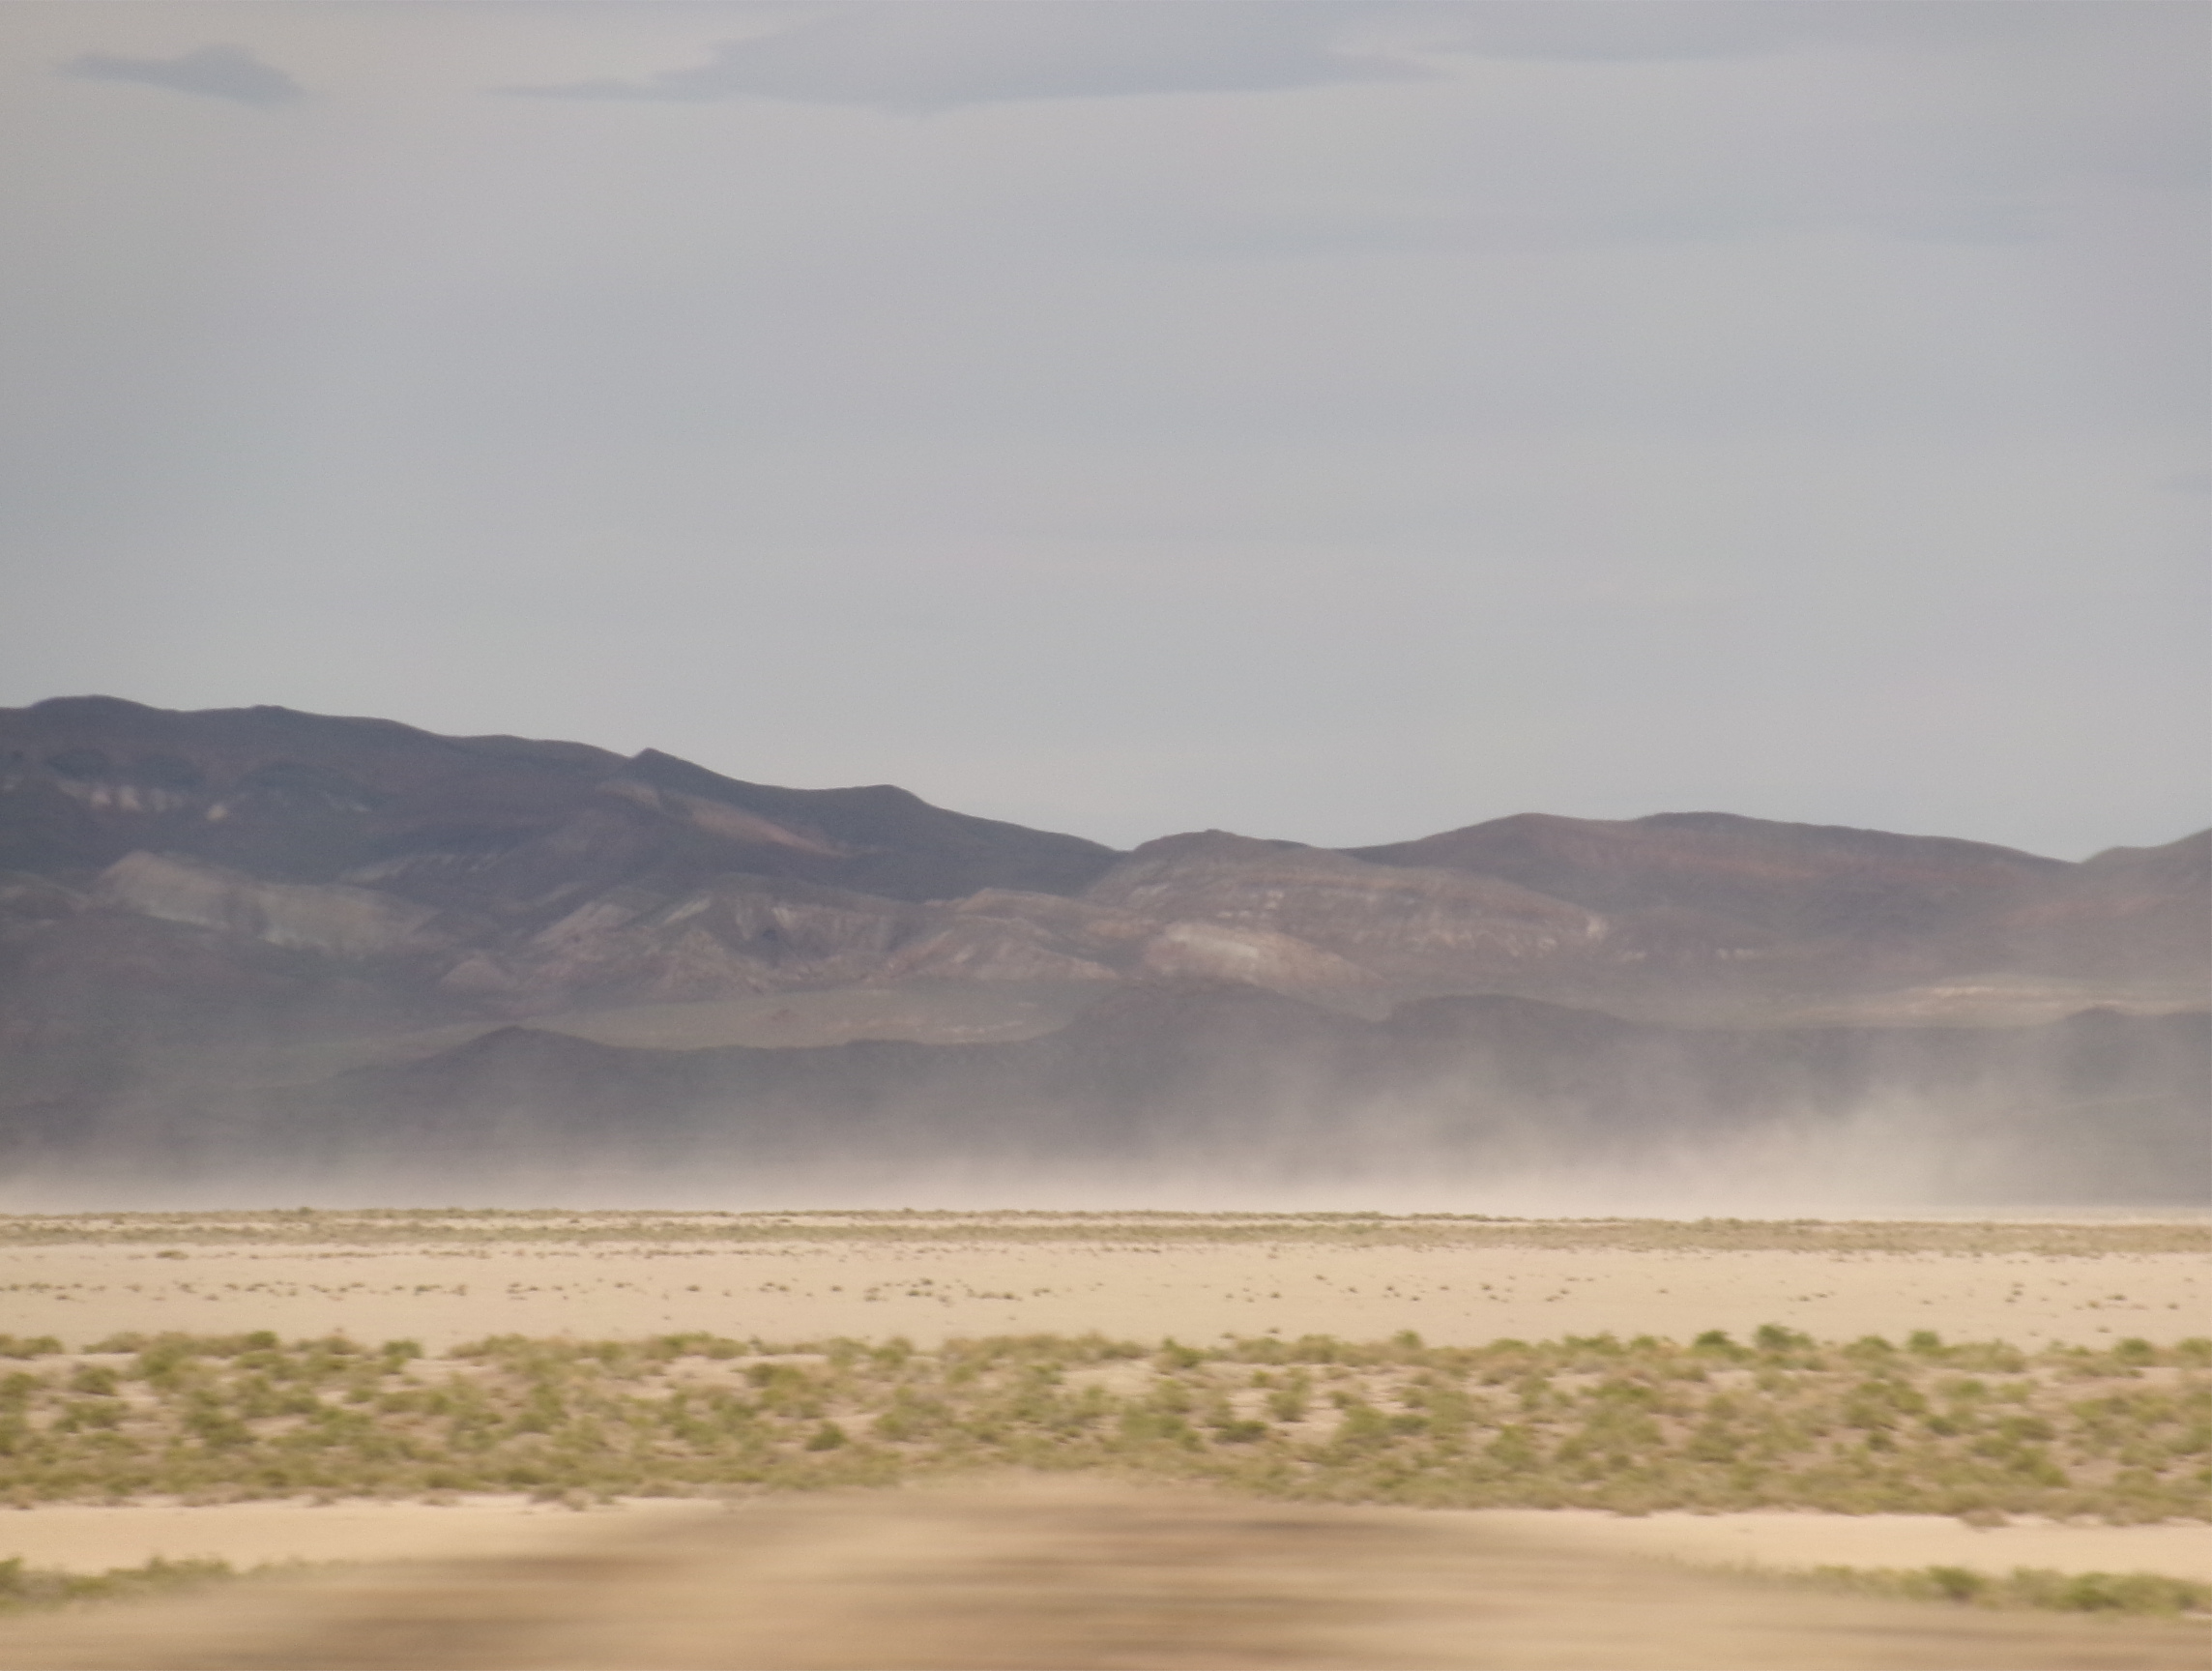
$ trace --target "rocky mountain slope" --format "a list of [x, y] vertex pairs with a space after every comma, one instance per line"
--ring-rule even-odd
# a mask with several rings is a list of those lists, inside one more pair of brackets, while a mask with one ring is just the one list
[[[1868, 1059], [1894, 1064], [1956, 1037], [1955, 1105], [2071, 1106], [2089, 1083], [2024, 1042], [2093, 1010], [2147, 1041], [2167, 1015], [2203, 1010], [2212, 955], [2212, 834], [2070, 864], [1973, 842], [1689, 813], [1610, 823], [1526, 814], [1407, 842], [1342, 853], [1216, 832], [1166, 836], [1130, 852], [939, 809], [893, 786], [802, 791], [741, 782], [669, 756], [506, 738], [445, 739], [393, 723], [259, 709], [179, 715], [102, 697], [0, 712], [0, 1112], [19, 1164], [166, 1130], [165, 1144], [226, 1119], [241, 1132], [280, 1105], [291, 1132], [401, 1125], [400, 1105], [484, 1110], [483, 1063], [567, 1062], [519, 1118], [651, 1105], [681, 1127], [718, 1106], [769, 1148], [771, 1085], [805, 1086], [787, 1117], [824, 1130], [836, 1107], [895, 1108], [912, 1131], [928, 1085], [978, 1108], [1029, 1108], [1027, 1131], [1116, 1129], [1087, 1085], [1146, 1084], [1143, 1121], [1265, 1126], [1284, 1104], [1256, 1088], [1295, 1079], [1336, 1106], [1456, 1106], [1454, 1085], [1527, 1111], [1553, 1105], [1496, 1081], [1494, 1032], [1431, 1061], [1414, 1041], [1439, 1003], [1521, 1001], [1545, 1017], [1539, 1052], [1615, 1062], [1606, 1118], [1673, 1132], [1728, 1107], [1836, 1107], [1926, 1090], [1919, 1068], [1833, 1080], [1816, 1097], [1777, 1089], [1837, 1037], [1900, 1036]], [[2204, 1099], [2170, 1049], [2142, 1044], [2158, 1084], [2117, 1092], [2184, 1121]], [[1240, 1033], [1236, 994], [1299, 1017], [1281, 1040]], [[1627, 1056], [1587, 1041], [1626, 1026], [1650, 1037]], [[1657, 1072], [1659, 1041], [1694, 1073]], [[578, 1086], [626, 1085], [595, 1104]], [[1237, 1066], [1198, 1073], [1194, 1052]], [[989, 1085], [960, 1078], [988, 1057]]]

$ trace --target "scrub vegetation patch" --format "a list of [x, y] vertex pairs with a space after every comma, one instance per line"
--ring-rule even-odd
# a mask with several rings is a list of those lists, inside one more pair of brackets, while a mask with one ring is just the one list
[[1437, 1348], [1407, 1333], [1383, 1341], [1251, 1337], [1204, 1346], [1042, 1334], [955, 1340], [926, 1351], [900, 1339], [782, 1343], [693, 1333], [597, 1342], [495, 1335], [431, 1358], [411, 1341], [279, 1340], [274, 1334], [118, 1335], [65, 1353], [51, 1340], [12, 1341], [0, 1377], [0, 1478], [15, 1504], [526, 1492], [582, 1507], [605, 1498], [870, 1485], [976, 1469], [1100, 1470], [1195, 1481], [1286, 1499], [1439, 1507], [1588, 1508], [1622, 1512], [1773, 1509], [2095, 1518], [2119, 1524], [2212, 1516], [2212, 1340], [2023, 1350], [2001, 1342], [1946, 1343], [1931, 1333], [1826, 1343], [1771, 1324], [1743, 1341], [1714, 1331], [1688, 1342], [1606, 1335]]
[[1790, 1576], [1828, 1589], [1993, 1608], [2028, 1608], [2065, 1612], [2169, 1616], [2212, 1616], [2212, 1585], [2160, 1573], [2066, 1572], [2054, 1569], [2018, 1567], [2000, 1575], [1960, 1566], [1935, 1565], [1916, 1568], [1868, 1568], [1825, 1565]]

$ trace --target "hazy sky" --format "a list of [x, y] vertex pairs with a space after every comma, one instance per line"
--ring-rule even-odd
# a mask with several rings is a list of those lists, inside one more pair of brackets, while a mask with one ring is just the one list
[[2207, 657], [2207, 9], [2192, 3], [1163, 0], [857, 0], [836, 4], [15, 4], [0, 7], [0, 704], [96, 690], [178, 708], [263, 703], [669, 750], [742, 778], [810, 786], [895, 780], [941, 804], [1119, 842], [1207, 825], [1332, 844], [1381, 842], [1530, 808], [1603, 818], [1697, 808], [1979, 837], [2061, 855], [2170, 839], [2212, 819]]

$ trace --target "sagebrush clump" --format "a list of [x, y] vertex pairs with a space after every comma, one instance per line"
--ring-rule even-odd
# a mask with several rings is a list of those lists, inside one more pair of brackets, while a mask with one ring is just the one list
[[58, 1569], [28, 1568], [20, 1558], [0, 1561], [0, 1614], [90, 1601], [149, 1598], [246, 1575], [223, 1560], [211, 1558], [167, 1559], [157, 1557], [141, 1565], [88, 1574]]
[[778, 1344], [692, 1334], [594, 1343], [498, 1335], [431, 1359], [410, 1340], [364, 1346], [340, 1337], [282, 1342], [271, 1334], [117, 1335], [72, 1355], [38, 1340], [0, 1381], [0, 1482], [16, 1503], [526, 1491], [560, 1499], [888, 1483], [923, 1474], [987, 1467], [1102, 1469], [1200, 1480], [1280, 1497], [1446, 1507], [1584, 1507], [1624, 1511], [1785, 1508], [1977, 1515], [2093, 1515], [2121, 1523], [2212, 1514], [2212, 1341], [2025, 1351], [2001, 1343], [1946, 1344], [1931, 1334], [1829, 1344], [1770, 1325], [1743, 1343], [1716, 1331], [1688, 1343], [1607, 1335], [1433, 1348], [1410, 1334], [1382, 1342], [1247, 1337], [1209, 1347], [1051, 1335], [997, 1336], [918, 1349], [903, 1340]]
[[2170, 1616], [2212, 1613], [2212, 1585], [2153, 1572], [2067, 1572], [2047, 1568], [2015, 1568], [2001, 1575], [1963, 1567], [1938, 1565], [1907, 1569], [1818, 1567], [1796, 1576], [1825, 1588], [1994, 1608], [2031, 1608], [2051, 1611]]

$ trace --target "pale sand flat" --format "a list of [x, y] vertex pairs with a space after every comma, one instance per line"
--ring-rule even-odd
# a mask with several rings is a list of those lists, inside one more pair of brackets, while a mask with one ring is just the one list
[[77, 1348], [114, 1332], [274, 1330], [286, 1337], [342, 1332], [364, 1341], [413, 1337], [433, 1351], [496, 1332], [595, 1338], [694, 1330], [789, 1342], [840, 1334], [935, 1343], [949, 1336], [1091, 1330], [1140, 1340], [1319, 1333], [1365, 1340], [1410, 1329], [1441, 1345], [1607, 1333], [1689, 1338], [1713, 1327], [1743, 1334], [1768, 1321], [1834, 1340], [1932, 1329], [1947, 1338], [2104, 1344], [2133, 1335], [2163, 1342], [2212, 1332], [2212, 1266], [2195, 1253], [1991, 1254], [1522, 1247], [1356, 1246], [1315, 1243], [1117, 1245], [858, 1241], [730, 1247], [619, 1247], [552, 1243], [462, 1246], [191, 1246], [173, 1261], [145, 1246], [57, 1245], [0, 1249], [0, 1332], [56, 1335]]
[[605, 1517], [597, 1542], [533, 1558], [422, 1563], [233, 1584], [189, 1597], [0, 1622], [0, 1667], [29, 1671], [1211, 1671], [1249, 1667], [1462, 1668], [1472, 1671], [2200, 1671], [2212, 1640], [2191, 1624], [2001, 1612], [1850, 1596], [1720, 1576], [1592, 1550], [1499, 1523], [1399, 1510], [1337, 1510], [1242, 1502], [1198, 1493], [1067, 1481], [755, 1502], [736, 1513], [680, 1520]]
[[618, 1513], [632, 1522], [723, 1512], [719, 1502], [642, 1498], [581, 1512], [516, 1495], [471, 1495], [441, 1505], [352, 1499], [318, 1506], [302, 1499], [192, 1507], [157, 1504], [113, 1506], [49, 1505], [0, 1513], [0, 1560], [20, 1556], [29, 1566], [95, 1573], [160, 1559], [219, 1558], [241, 1568], [290, 1562], [351, 1562], [518, 1556], [554, 1552], [606, 1536], [605, 1517]]
[[[581, 1512], [516, 1495], [468, 1495], [441, 1505], [352, 1499], [320, 1506], [298, 1500], [190, 1507], [162, 1504], [120, 1506], [49, 1505], [0, 1513], [0, 1560], [18, 1556], [34, 1566], [92, 1573], [163, 1558], [217, 1557], [242, 1568], [288, 1562], [368, 1562], [555, 1554], [616, 1535], [610, 1515], [631, 1528], [726, 1512], [719, 1500], [628, 1498]], [[1943, 1516], [1759, 1511], [1705, 1515], [1672, 1511], [1629, 1518], [1593, 1510], [1446, 1510], [1424, 1512], [1602, 1553], [1669, 1558], [1702, 1565], [1798, 1570], [1823, 1565], [1914, 1568], [1946, 1564], [2000, 1573], [2021, 1566], [2075, 1572], [2155, 1572], [2212, 1584], [2212, 1525], [2105, 1526], [2021, 1520], [1997, 1528], [1975, 1528]]]
[[1665, 1557], [1703, 1565], [1800, 1570], [1819, 1566], [1907, 1568], [1951, 1565], [1999, 1574], [2020, 1567], [2076, 1572], [2151, 1572], [2212, 1584], [2212, 1526], [2199, 1523], [2142, 1526], [2078, 1525], [2026, 1519], [1993, 1528], [1970, 1527], [1954, 1518], [1929, 1515], [1754, 1511], [1704, 1515], [1674, 1511], [1629, 1518], [1591, 1510], [1489, 1510], [1435, 1511], [1609, 1553]]

